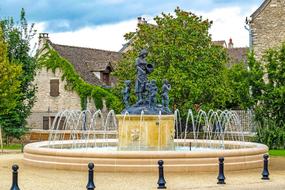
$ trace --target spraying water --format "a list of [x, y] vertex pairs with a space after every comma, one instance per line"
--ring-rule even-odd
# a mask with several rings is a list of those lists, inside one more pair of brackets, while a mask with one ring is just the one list
[[[60, 147], [54, 147], [54, 141], [59, 141], [63, 142], [67, 140], [72, 141], [72, 149], [84, 148], [86, 149], [102, 147], [120, 150], [122, 149], [118, 146], [118, 138], [121, 134], [126, 136], [129, 129], [128, 122], [126, 122], [131, 120], [131, 116], [126, 112], [123, 117], [123, 123], [119, 130], [115, 112], [112, 109], [110, 112], [103, 114], [100, 110], [93, 112], [89, 110], [80, 111], [72, 110], [65, 110], [58, 113], [53, 121], [49, 136], [49, 147], [54, 148], [65, 148], [64, 143], [62, 143]], [[196, 113], [189, 109], [185, 118], [181, 117], [179, 110], [174, 111], [174, 124], [175, 130], [173, 135], [177, 141], [175, 149], [186, 150], [198, 148], [215, 149], [226, 149], [224, 142], [225, 140], [238, 142], [236, 148], [240, 147], [239, 145], [244, 142], [244, 138], [243, 129], [238, 115], [234, 111], [224, 110], [216, 110], [218, 111], [211, 110], [208, 112], [201, 110], [197, 113]], [[135, 146], [134, 150], [142, 151], [147, 149], [142, 146], [142, 140], [147, 139], [146, 136], [147, 132], [142, 132], [148, 130], [145, 120], [146, 116], [142, 110], [139, 121], [138, 131], [135, 132], [138, 142]], [[163, 128], [161, 124], [162, 117], [161, 112], [157, 117], [158, 136], [157, 136], [159, 144], [163, 139], [162, 134]], [[157, 150], [161, 150], [161, 146], [157, 146]], [[211, 143], [214, 141], [218, 143]]]

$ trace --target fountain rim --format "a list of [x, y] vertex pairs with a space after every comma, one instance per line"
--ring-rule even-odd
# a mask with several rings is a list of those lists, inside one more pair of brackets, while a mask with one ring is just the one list
[[[190, 152], [182, 151], [166, 150], [150, 151], [128, 151], [124, 150], [116, 151], [91, 151], [85, 150], [81, 151], [70, 149], [59, 149], [44, 147], [42, 146], [47, 146], [49, 142], [47, 141], [40, 142], [32, 143], [26, 145], [24, 148], [24, 154], [34, 154], [50, 156], [56, 155], [66, 157], [93, 157], [93, 156], [105, 158], [155, 158], [153, 159], [162, 157], [167, 158], [185, 158], [190, 157], [194, 158], [217, 157], [224, 156], [228, 157], [241, 156], [249, 156], [259, 154], [263, 154], [268, 152], [268, 146], [261, 144], [252, 142], [230, 141], [224, 141], [225, 145], [238, 145], [244, 148], [230, 149], [217, 149], [209, 151], [188, 151]], [[55, 141], [52, 143], [65, 144], [71, 144], [75, 141], [71, 140], [66, 140], [64, 141]], [[107, 143], [115, 143], [117, 139], [109, 139]], [[175, 143], [183, 144], [185, 141], [180, 140], [176, 139]], [[188, 139], [185, 143], [194, 142], [194, 139]], [[203, 143], [204, 140], [195, 140], [195, 142]], [[84, 143], [87, 141], [81, 140], [76, 141], [80, 143]], [[212, 143], [218, 143], [218, 140], [212, 140]], [[90, 142], [94, 140], [89, 140]], [[99, 143], [97, 138], [96, 142], [97, 141]], [[103, 143], [103, 141], [100, 142]]]

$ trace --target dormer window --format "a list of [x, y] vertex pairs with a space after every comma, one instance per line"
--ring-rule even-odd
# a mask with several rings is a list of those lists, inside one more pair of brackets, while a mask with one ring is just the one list
[[110, 74], [113, 70], [113, 68], [111, 62], [99, 62], [85, 61], [87, 68], [89, 68], [91, 70], [95, 77], [97, 77], [104, 85], [111, 86], [113, 79], [110, 75]]
[[105, 70], [101, 72], [102, 80], [105, 84], [109, 86], [110, 84], [110, 75], [111, 69], [108, 65], [108, 68], [107, 66]]

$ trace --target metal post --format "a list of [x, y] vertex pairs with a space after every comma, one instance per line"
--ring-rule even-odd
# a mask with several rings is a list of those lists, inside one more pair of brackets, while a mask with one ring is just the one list
[[12, 168], [13, 172], [12, 173], [12, 188], [11, 186], [10, 190], [20, 190], [19, 186], [18, 185], [18, 169], [19, 169], [18, 165], [13, 165]]
[[86, 186], [86, 189], [89, 190], [94, 190], [96, 187], [94, 183], [94, 165], [93, 163], [89, 163], [88, 166], [89, 169], [88, 182]]
[[260, 179], [265, 180], [269, 180], [269, 176], [268, 163], [268, 158], [269, 158], [268, 154], [266, 154], [263, 156], [264, 160], [264, 166], [263, 167], [262, 178]]
[[157, 189], [166, 189], [166, 185], [165, 187], [166, 182], [164, 178], [163, 164], [164, 164], [163, 160], [159, 160], [158, 163], [159, 167], [158, 165], [159, 171], [159, 178], [157, 183], [158, 185]]
[[224, 157], [220, 157], [219, 160], [219, 173], [217, 178], [218, 180], [217, 184], [227, 184], [225, 183], [224, 168]]

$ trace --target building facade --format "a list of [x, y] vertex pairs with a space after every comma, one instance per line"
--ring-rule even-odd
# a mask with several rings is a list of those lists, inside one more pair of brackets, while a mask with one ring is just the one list
[[285, 42], [285, 0], [265, 0], [262, 4], [251, 16], [249, 23], [251, 30], [252, 43], [253, 49], [256, 55], [257, 59], [261, 59], [263, 54], [268, 48], [272, 48], [278, 46], [283, 42]]
[[[58, 69], [54, 72], [45, 68], [41, 68], [37, 72], [34, 82], [37, 86], [36, 101], [32, 109], [32, 113], [27, 121], [30, 128], [35, 129], [42, 129], [46, 130], [50, 128], [52, 124], [56, 114], [60, 111], [67, 109], [74, 110], [81, 110], [80, 96], [76, 92], [66, 89], [66, 81], [61, 80], [63, 74], [61, 70]], [[121, 54], [117, 52], [108, 51], [95, 49], [70, 46], [55, 44], [50, 41], [46, 32], [39, 35], [39, 52], [44, 48], [44, 44], [48, 44], [53, 49], [57, 51], [61, 57], [65, 58], [69, 63], [73, 65], [76, 71], [82, 79], [90, 84], [103, 87], [113, 86], [116, 81], [110, 74], [113, 70], [113, 66], [120, 58]], [[91, 110], [95, 110], [95, 104], [91, 98], [87, 100], [87, 108]]]

